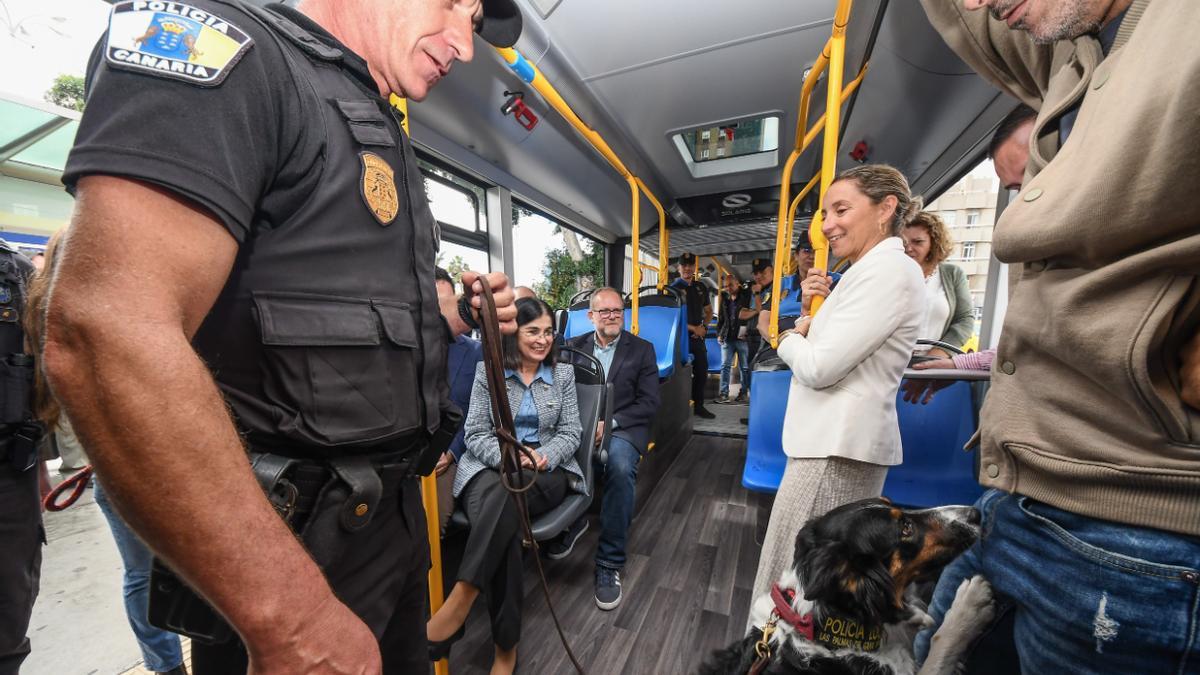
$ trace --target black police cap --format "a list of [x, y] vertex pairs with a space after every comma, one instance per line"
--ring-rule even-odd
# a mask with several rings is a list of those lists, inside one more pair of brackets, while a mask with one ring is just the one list
[[485, 41], [497, 47], [510, 47], [516, 43], [522, 31], [522, 15], [514, 0], [482, 0], [483, 17], [477, 32]]
[[814, 250], [811, 243], [807, 230], [802, 230], [799, 234], [793, 250], [802, 250], [810, 252]]
[[773, 267], [773, 261], [769, 258], [754, 258], [751, 265], [752, 271], [755, 273], [764, 271], [769, 268]]
[[697, 260], [695, 255], [689, 252], [681, 253], [678, 259], [679, 264], [688, 265], [692, 266], [696, 265]]

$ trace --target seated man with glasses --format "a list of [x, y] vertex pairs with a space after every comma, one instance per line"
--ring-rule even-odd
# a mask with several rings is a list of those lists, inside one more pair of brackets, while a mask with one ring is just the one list
[[[651, 421], [659, 404], [658, 370], [654, 348], [651, 343], [623, 330], [624, 304], [621, 294], [613, 288], [605, 287], [597, 290], [591, 295], [589, 317], [596, 331], [569, 340], [568, 346], [595, 356], [603, 364], [606, 381], [613, 384], [613, 424], [606, 463], [603, 467], [603, 499], [601, 509], [601, 534], [595, 558], [595, 595], [598, 608], [605, 610], [615, 609], [621, 601], [620, 574], [626, 559], [625, 547], [635, 504], [635, 488], [638, 464], [649, 443]], [[547, 548], [548, 558], [557, 559], [566, 557], [588, 526], [584, 517]], [[593, 433], [598, 445], [604, 436], [604, 422], [600, 421]]]

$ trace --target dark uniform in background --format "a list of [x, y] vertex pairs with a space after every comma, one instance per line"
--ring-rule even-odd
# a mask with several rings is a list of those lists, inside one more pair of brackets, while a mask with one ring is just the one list
[[[704, 394], [708, 376], [708, 360], [705, 338], [698, 338], [688, 333], [689, 349], [693, 359], [693, 379], [691, 396], [696, 414], [703, 417], [714, 416], [704, 408]], [[707, 330], [705, 323], [705, 308], [711, 308], [711, 301], [708, 287], [698, 279], [698, 271], [691, 284], [678, 277], [671, 285], [684, 293], [686, 308], [686, 319], [689, 326], [702, 326]], [[683, 252], [678, 259], [680, 264], [695, 266], [697, 262], [695, 254]]]
[[[751, 363], [753, 363], [763, 343], [763, 339], [758, 328], [758, 315], [747, 320], [747, 335], [748, 349]], [[752, 292], [748, 308], [763, 311], [770, 311], [770, 305], [772, 283], [760, 286], [760, 290], [757, 294]], [[752, 273], [756, 276], [772, 267], [772, 260], [768, 258], [753, 258], [751, 265]]]
[[[443, 416], [453, 417], [445, 379], [448, 333], [433, 282], [439, 232], [426, 200], [416, 159], [399, 116], [380, 95], [365, 61], [300, 12], [278, 4], [260, 10], [229, 0], [195, 0], [191, 3], [128, 3], [115, 5], [109, 31], [93, 53], [88, 76], [88, 103], [63, 180], [70, 190], [86, 175], [105, 174], [152, 182], [207, 208], [239, 243], [239, 252], [224, 288], [195, 337], [193, 346], [211, 369], [256, 464], [256, 474], [281, 512], [296, 511], [290, 519], [337, 594], [372, 630], [380, 641], [385, 673], [425, 672], [428, 668], [425, 633], [426, 583], [429, 555], [415, 466], [447, 434]], [[213, 645], [193, 643], [194, 669], [198, 674], [245, 672], [247, 655], [235, 637]], [[178, 628], [175, 599], [151, 599], [151, 617]], [[292, 504], [278, 487], [291, 483], [301, 494]]]
[[34, 273], [33, 263], [0, 238], [0, 675], [16, 675], [31, 648], [26, 632], [39, 587], [41, 550], [44, 540], [41, 517], [38, 473], [36, 469], [37, 443], [41, 436], [41, 427], [32, 422], [33, 360], [25, 353], [24, 334], [20, 320], [25, 302], [25, 286]]

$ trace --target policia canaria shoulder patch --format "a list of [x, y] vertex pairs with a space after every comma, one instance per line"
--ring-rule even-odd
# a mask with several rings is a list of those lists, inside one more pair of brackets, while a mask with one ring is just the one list
[[210, 87], [219, 85], [254, 42], [248, 34], [219, 16], [184, 3], [155, 0], [126, 0], [114, 4], [111, 12], [105, 54], [106, 61], [113, 67], [156, 75]]

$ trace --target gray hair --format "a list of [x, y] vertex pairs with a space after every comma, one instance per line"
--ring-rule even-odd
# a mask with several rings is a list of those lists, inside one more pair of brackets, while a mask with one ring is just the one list
[[592, 293], [589, 300], [589, 309], [595, 310], [596, 299], [602, 292], [609, 292], [615, 294], [617, 298], [621, 301], [623, 308], [624, 306], [624, 299], [620, 291], [612, 287], [606, 286], [595, 289]]

